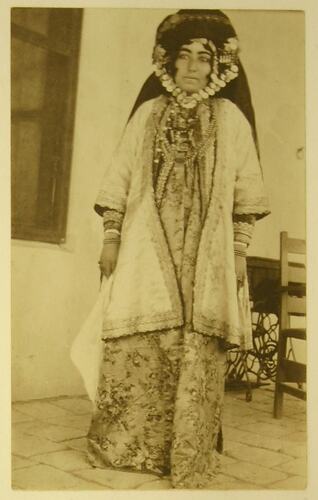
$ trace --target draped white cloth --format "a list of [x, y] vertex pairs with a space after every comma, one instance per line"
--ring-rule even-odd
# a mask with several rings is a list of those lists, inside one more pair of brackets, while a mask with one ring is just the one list
[[102, 328], [104, 313], [109, 303], [111, 286], [112, 282], [112, 276], [109, 279], [103, 278], [97, 299], [93, 307], [72, 344], [70, 353], [71, 359], [78, 370], [83, 380], [85, 388], [89, 397], [94, 404], [97, 390], [100, 366], [103, 353]]

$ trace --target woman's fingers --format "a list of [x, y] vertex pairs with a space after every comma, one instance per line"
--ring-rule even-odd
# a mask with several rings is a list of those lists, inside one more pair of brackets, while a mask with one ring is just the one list
[[240, 289], [243, 285], [243, 279], [241, 279], [237, 278], [237, 290], [241, 290]]
[[112, 274], [115, 267], [115, 263], [111, 260], [107, 260], [105, 261], [101, 261], [100, 264], [100, 268], [104, 275], [108, 278]]
[[110, 243], [106, 244], [103, 246], [100, 258], [100, 268], [104, 275], [108, 278], [112, 274], [114, 270], [116, 265], [119, 248], [119, 246], [117, 242], [113, 242], [115, 243]]
[[235, 267], [237, 286], [238, 291], [243, 285], [246, 275], [246, 261], [245, 257], [235, 255]]

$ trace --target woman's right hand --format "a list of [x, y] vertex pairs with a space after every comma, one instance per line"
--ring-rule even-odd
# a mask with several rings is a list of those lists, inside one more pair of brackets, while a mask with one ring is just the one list
[[115, 242], [109, 242], [103, 245], [99, 261], [100, 268], [102, 273], [108, 278], [113, 272], [116, 266], [118, 255], [119, 250], [120, 242], [113, 241]]

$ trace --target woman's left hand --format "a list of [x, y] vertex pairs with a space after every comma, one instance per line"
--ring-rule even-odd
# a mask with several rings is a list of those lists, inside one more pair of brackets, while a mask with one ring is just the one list
[[246, 257], [235, 255], [235, 268], [237, 283], [237, 290], [239, 290], [243, 285], [247, 272]]

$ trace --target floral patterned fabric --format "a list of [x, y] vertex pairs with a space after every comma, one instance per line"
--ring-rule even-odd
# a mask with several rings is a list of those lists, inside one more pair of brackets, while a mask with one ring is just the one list
[[88, 437], [89, 460], [96, 467], [111, 467], [170, 475], [173, 486], [177, 488], [213, 487], [213, 477], [217, 473], [219, 460], [216, 448], [222, 413], [224, 388], [225, 354], [219, 349], [218, 340], [188, 331], [176, 329], [163, 332], [140, 334], [106, 342], [104, 358], [100, 378], [97, 409], [93, 417]]
[[176, 488], [213, 488], [213, 479], [219, 468], [217, 444], [221, 423], [224, 389], [224, 377], [226, 365], [226, 353], [219, 338], [209, 337], [193, 331], [192, 322], [192, 296], [195, 267], [203, 215], [199, 175], [199, 163], [194, 162], [185, 164], [179, 161], [175, 163], [167, 181], [163, 198], [158, 209], [174, 264], [184, 307], [185, 327], [137, 334], [105, 341], [104, 359], [101, 368], [96, 409], [88, 435], [89, 459], [94, 466], [111, 467], [157, 473], [171, 476], [172, 485]]

